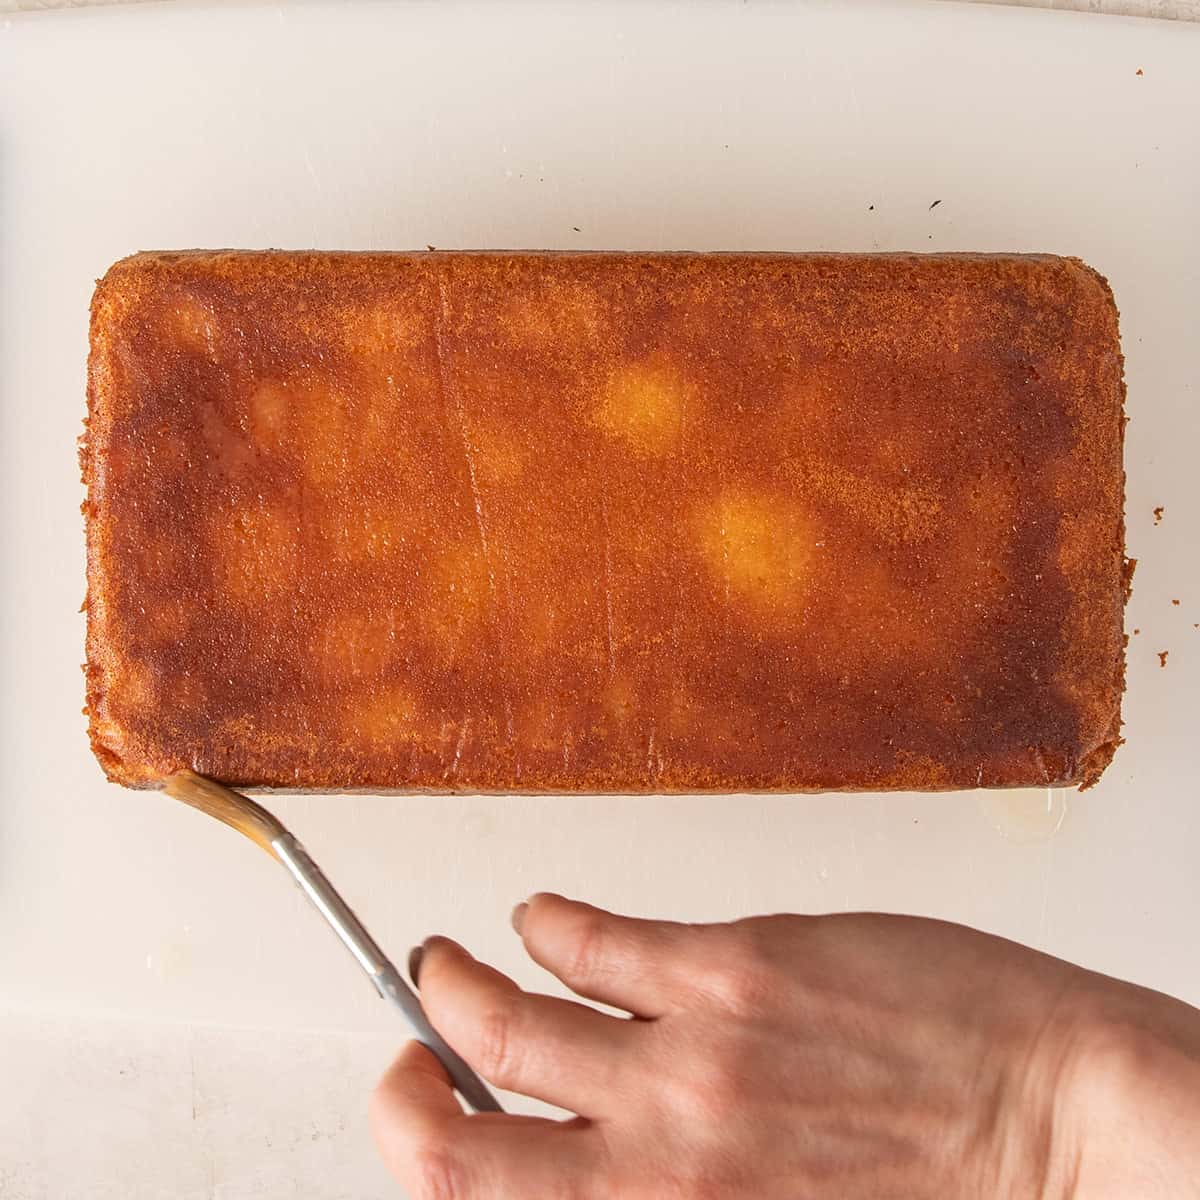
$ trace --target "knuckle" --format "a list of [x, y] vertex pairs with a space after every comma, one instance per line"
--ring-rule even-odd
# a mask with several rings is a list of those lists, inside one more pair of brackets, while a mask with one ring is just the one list
[[715, 928], [705, 954], [706, 962], [701, 975], [703, 990], [721, 1007], [736, 1015], [759, 1015], [778, 997], [780, 988], [779, 969], [760, 930], [744, 925]]
[[709, 1027], [702, 1034], [703, 1049], [697, 1050], [695, 1040], [689, 1039], [691, 1047], [684, 1058], [674, 1049], [672, 1055], [682, 1067], [663, 1080], [661, 1117], [671, 1123], [704, 1130], [724, 1126], [739, 1113], [743, 1118], [755, 1099], [751, 1085], [752, 1064], [751, 1049], [737, 1033]]
[[552, 1200], [593, 1200], [594, 1194], [589, 1185], [582, 1180], [574, 1179], [562, 1179], [554, 1186]]
[[722, 973], [718, 983], [718, 993], [726, 1008], [738, 1015], [752, 1015], [760, 1013], [768, 1006], [775, 991], [774, 982], [769, 972], [754, 965], [749, 964]]
[[439, 1141], [431, 1141], [417, 1148], [411, 1163], [410, 1182], [414, 1200], [464, 1200], [468, 1195], [465, 1173], [459, 1161], [448, 1146]]
[[728, 1179], [721, 1178], [715, 1170], [701, 1168], [693, 1173], [687, 1182], [687, 1200], [727, 1200], [733, 1192]]
[[498, 1086], [506, 1089], [517, 1083], [520, 1068], [518, 1004], [512, 998], [496, 1002], [484, 1015], [480, 1022], [478, 1062], [481, 1073]]
[[602, 918], [597, 916], [588, 916], [579, 921], [573, 936], [573, 946], [568, 965], [568, 978], [564, 981], [573, 987], [584, 986], [606, 975], [607, 948], [609, 939], [608, 931]]
[[734, 1015], [751, 1016], [760, 1014], [766, 1009], [777, 992], [777, 983], [769, 966], [743, 959], [722, 964], [710, 970], [706, 982], [706, 990], [718, 1005]]
[[700, 1071], [698, 1076], [693, 1082], [687, 1101], [687, 1108], [694, 1120], [705, 1126], [724, 1125], [744, 1111], [747, 1100], [747, 1090], [743, 1076], [729, 1063], [716, 1061]]
[[635, 1175], [621, 1178], [619, 1190], [605, 1190], [599, 1194], [607, 1200], [619, 1195], [620, 1200], [729, 1200], [761, 1194], [761, 1190], [743, 1186], [749, 1173], [735, 1155], [722, 1150], [719, 1142], [714, 1144], [711, 1137], [688, 1155], [656, 1160], [652, 1158], [641, 1163]]

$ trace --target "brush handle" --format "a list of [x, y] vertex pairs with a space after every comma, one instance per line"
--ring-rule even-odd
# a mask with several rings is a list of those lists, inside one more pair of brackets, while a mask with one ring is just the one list
[[466, 1063], [431, 1026], [415, 993], [407, 985], [394, 966], [297, 839], [285, 832], [272, 840], [270, 848], [363, 968], [381, 996], [390, 1001], [406, 1018], [416, 1039], [429, 1048], [440, 1061], [463, 1100], [477, 1112], [498, 1112], [503, 1111], [486, 1086]]

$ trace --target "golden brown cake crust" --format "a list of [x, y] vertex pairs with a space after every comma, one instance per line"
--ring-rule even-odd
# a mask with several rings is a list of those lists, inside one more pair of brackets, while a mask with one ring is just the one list
[[93, 297], [84, 467], [88, 542], [87, 696], [93, 748], [110, 779], [139, 787], [185, 765], [235, 785], [321, 789], [555, 791], [922, 789], [1094, 782], [1118, 745], [1123, 684], [1123, 387], [1116, 312], [1106, 281], [1078, 260], [1046, 256], [933, 256], [186, 252], [135, 255], [112, 266]]

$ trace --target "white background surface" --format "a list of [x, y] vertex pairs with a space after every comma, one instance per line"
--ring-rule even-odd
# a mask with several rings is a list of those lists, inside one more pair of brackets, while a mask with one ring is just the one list
[[[1038, 7], [1174, 19], [1200, 20], [1200, 0], [970, 0], [970, 2], [1023, 4]], [[138, 2], [157, 2], [157, 0], [0, 0], [0, 12], [65, 7], [82, 7], [90, 5]], [[303, 2], [303, 0], [281, 0], [285, 3]]]
[[107, 786], [85, 746], [81, 680], [83, 551], [74, 442], [83, 412], [87, 306], [93, 281], [112, 260], [135, 249], [216, 246], [1048, 250], [1081, 255], [1110, 277], [1121, 309], [1128, 378], [1128, 544], [1140, 562], [1131, 606], [1126, 745], [1097, 789], [1076, 794], [678, 798], [280, 798], [275, 805], [397, 959], [428, 932], [450, 933], [530, 986], [546, 986], [507, 930], [508, 908], [532, 889], [551, 888], [638, 913], [708, 920], [759, 911], [873, 908], [934, 914], [979, 926], [1200, 1003], [1200, 799], [1193, 765], [1200, 676], [1195, 312], [1200, 311], [1200, 27], [953, 4], [655, 4], [168, 6], [16, 17], [0, 21], [0, 1003], [0, 1197], [380, 1197], [393, 1195], [367, 1149], [364, 1091], [401, 1035], [396, 1021], [271, 862], [230, 832], [161, 797]]

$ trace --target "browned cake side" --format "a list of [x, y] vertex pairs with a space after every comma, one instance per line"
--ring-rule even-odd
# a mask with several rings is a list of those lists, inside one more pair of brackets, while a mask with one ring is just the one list
[[1118, 745], [1123, 681], [1122, 368], [1115, 307], [1105, 281], [1080, 261], [1049, 256], [190, 253], [139, 254], [112, 267], [93, 298], [85, 470], [88, 493], [87, 687], [93, 748], [110, 779], [140, 786], [185, 765], [233, 784], [324, 789], [630, 791], [946, 788], [1093, 782]]

